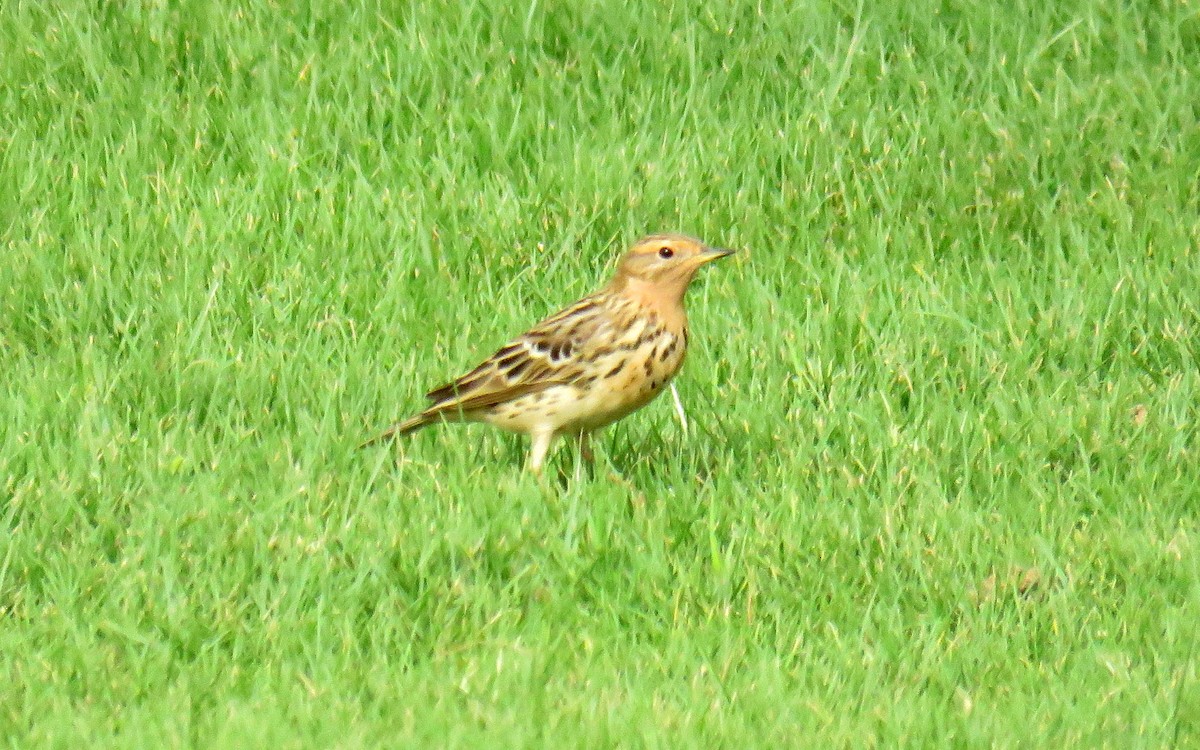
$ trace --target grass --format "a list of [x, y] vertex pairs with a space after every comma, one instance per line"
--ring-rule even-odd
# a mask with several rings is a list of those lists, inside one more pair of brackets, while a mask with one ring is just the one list
[[[7, 747], [782, 746], [1164, 747], [1200, 745], [1200, 466], [1197, 422], [1200, 397], [1200, 145], [1195, 88], [1200, 68], [1200, 11], [1193, 2], [917, 2], [904, 7], [814, 3], [222, 3], [5, 3], [0, 18], [0, 326], [0, 736]], [[685, 435], [664, 399], [606, 432], [598, 470], [575, 481], [570, 450], [556, 453], [548, 489], [523, 474], [524, 442], [478, 426], [422, 432], [395, 450], [355, 450], [360, 438], [419, 405], [419, 394], [605, 278], [618, 247], [642, 233], [673, 228], [745, 250], [736, 260], [709, 267], [690, 296], [695, 346], [678, 384], [693, 425]]]

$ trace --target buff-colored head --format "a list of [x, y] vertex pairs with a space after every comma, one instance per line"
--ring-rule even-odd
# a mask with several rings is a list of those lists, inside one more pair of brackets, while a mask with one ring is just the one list
[[646, 237], [638, 241], [620, 260], [613, 285], [620, 288], [631, 282], [659, 288], [663, 294], [682, 296], [699, 267], [709, 262], [733, 254], [733, 250], [709, 247], [696, 238], [677, 234], [660, 234]]

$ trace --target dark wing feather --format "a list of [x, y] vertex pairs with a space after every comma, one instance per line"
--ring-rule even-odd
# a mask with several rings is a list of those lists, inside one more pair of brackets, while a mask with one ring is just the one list
[[584, 299], [543, 321], [526, 333], [510, 342], [465, 375], [428, 392], [427, 397], [433, 403], [422, 412], [393, 426], [381, 435], [368, 441], [364, 445], [415, 431], [444, 417], [449, 418], [474, 412], [561, 384], [567, 384], [586, 376], [590, 368], [595, 366], [597, 358], [623, 346], [620, 340], [629, 336], [614, 336], [614, 317], [621, 305], [603, 291]]
[[607, 325], [603, 295], [598, 294], [586, 298], [540, 323], [529, 331], [505, 345], [468, 373], [427, 393], [426, 397], [433, 403], [428, 411], [440, 412], [477, 410], [542, 390], [553, 385], [568, 383], [580, 375], [581, 367], [580, 355], [587, 347], [587, 343]]

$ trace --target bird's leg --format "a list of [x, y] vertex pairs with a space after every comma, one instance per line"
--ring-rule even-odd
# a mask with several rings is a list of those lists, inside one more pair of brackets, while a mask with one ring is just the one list
[[531, 433], [532, 440], [529, 463], [529, 470], [535, 474], [540, 474], [543, 463], [554, 437], [554, 432], [551, 430], [542, 430]]
[[688, 420], [681, 400], [674, 382], [672, 382], [670, 387], [675, 409], [680, 422], [683, 433], [687, 436], [688, 428]]
[[591, 444], [591, 432], [582, 432], [577, 435], [578, 449], [580, 457], [589, 464], [594, 462], [594, 455]]
[[575, 460], [574, 481], [578, 483], [582, 477], [583, 464], [586, 463], [590, 466], [594, 461], [594, 456], [591, 445], [591, 434], [588, 432], [580, 432], [575, 435], [577, 450]]

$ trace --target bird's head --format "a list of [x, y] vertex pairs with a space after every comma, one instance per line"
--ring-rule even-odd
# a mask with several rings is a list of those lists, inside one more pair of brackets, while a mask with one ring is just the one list
[[618, 287], [631, 283], [658, 288], [663, 294], [676, 295], [680, 299], [699, 267], [709, 262], [733, 254], [733, 250], [709, 247], [699, 240], [688, 236], [675, 234], [662, 234], [648, 236], [636, 242], [620, 261], [613, 284]]

